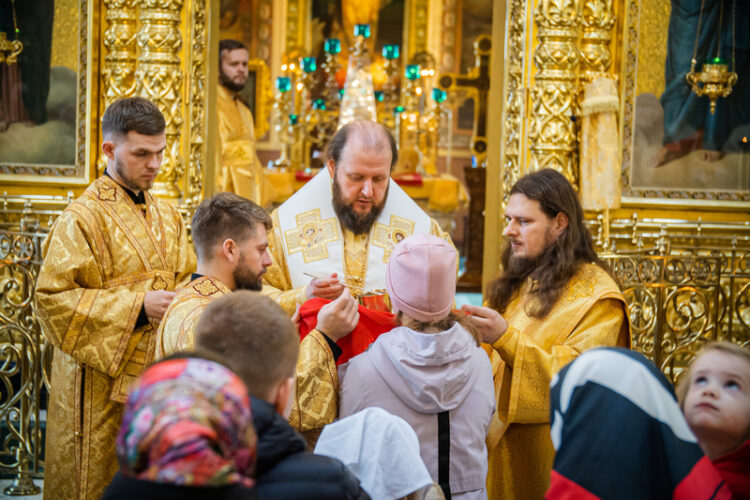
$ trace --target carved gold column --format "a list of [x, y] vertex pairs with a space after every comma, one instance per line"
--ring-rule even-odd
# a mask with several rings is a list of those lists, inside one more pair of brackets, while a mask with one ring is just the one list
[[533, 105], [529, 135], [531, 152], [529, 169], [533, 171], [544, 168], [552, 168], [562, 173], [575, 185], [577, 181], [576, 154], [576, 130], [572, 116], [577, 115], [577, 90], [576, 73], [580, 59], [578, 45], [580, 29], [580, 0], [539, 0], [534, 13], [538, 44], [534, 54], [534, 62], [537, 68], [532, 94]]
[[206, 116], [207, 70], [206, 65], [208, 58], [207, 36], [208, 26], [208, 0], [193, 0], [190, 27], [190, 36], [191, 44], [190, 51], [191, 71], [189, 77], [190, 96], [189, 105], [189, 162], [187, 166], [185, 204], [191, 213], [200, 204], [206, 173], [206, 144], [205, 137], [207, 132], [206, 123]]
[[526, 89], [524, 83], [524, 47], [526, 36], [526, 25], [525, 20], [526, 0], [512, 0], [507, 4], [508, 14], [508, 27], [506, 52], [507, 56], [507, 65], [505, 69], [505, 82], [506, 88], [504, 97], [506, 106], [503, 156], [502, 157], [502, 188], [503, 198], [500, 204], [501, 213], [504, 212], [510, 190], [515, 183], [521, 176], [524, 159], [521, 154], [524, 137], [524, 121], [526, 98]]
[[587, 81], [591, 81], [598, 73], [604, 73], [608, 71], [611, 65], [612, 56], [610, 46], [612, 36], [611, 32], [615, 22], [615, 18], [613, 0], [583, 0], [582, 17], [583, 31], [580, 48], [582, 77]]
[[140, 49], [136, 73], [137, 94], [150, 100], [157, 104], [166, 118], [166, 129], [167, 147], [165, 151], [161, 170], [151, 192], [163, 198], [176, 200], [182, 195], [176, 183], [184, 173], [184, 165], [181, 158], [181, 129], [183, 122], [182, 95], [183, 72], [180, 66], [180, 52], [182, 45], [182, 37], [180, 31], [181, 12], [185, 0], [140, 0], [140, 29], [137, 35], [138, 45]]
[[[120, 98], [132, 96], [135, 92], [136, 48], [136, 42], [137, 6], [140, 0], [103, 0], [106, 11], [105, 17], [107, 26], [103, 36], [103, 44], [106, 50], [102, 72], [103, 92], [103, 102], [105, 110], [112, 102]], [[101, 174], [106, 167], [106, 155], [99, 158], [98, 170]]]

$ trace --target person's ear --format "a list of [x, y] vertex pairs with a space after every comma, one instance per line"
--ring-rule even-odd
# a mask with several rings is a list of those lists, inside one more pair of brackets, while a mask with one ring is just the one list
[[335, 174], [335, 164], [333, 160], [334, 159], [330, 159], [326, 162], [326, 166], [329, 174], [332, 179], [334, 178]]
[[221, 248], [221, 252], [226, 260], [230, 262], [235, 262], [239, 257], [239, 250], [238, 246], [234, 240], [230, 238], [226, 238], [222, 243]]
[[102, 150], [108, 159], [114, 161], [114, 157], [115, 143], [107, 138], [102, 144]]
[[563, 212], [559, 212], [553, 220], [553, 227], [556, 233], [556, 236], [559, 237], [564, 231], [568, 227], [569, 221], [567, 215]]
[[291, 413], [295, 392], [295, 377], [293, 376], [285, 379], [276, 386], [275, 392], [272, 396], [272, 402], [276, 411], [286, 419], [288, 419]]

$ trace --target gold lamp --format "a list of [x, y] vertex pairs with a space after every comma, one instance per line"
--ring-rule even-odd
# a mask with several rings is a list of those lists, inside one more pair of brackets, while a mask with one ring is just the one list
[[705, 0], [701, 4], [690, 71], [686, 74], [686, 79], [693, 92], [700, 97], [705, 96], [709, 97], [711, 114], [715, 113], [717, 100], [721, 97], [726, 97], [730, 95], [739, 75], [734, 71], [735, 63], [735, 28], [736, 0], [733, 0], [732, 27], [732, 70], [730, 71], [727, 62], [720, 57], [721, 43], [721, 21], [723, 17], [723, 2], [720, 2], [720, 10], [718, 32], [717, 55], [703, 64], [700, 72], [696, 72], [697, 60], [697, 51]]

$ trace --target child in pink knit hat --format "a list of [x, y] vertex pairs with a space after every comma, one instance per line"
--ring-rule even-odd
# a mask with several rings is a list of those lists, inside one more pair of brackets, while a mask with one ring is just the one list
[[420, 454], [434, 481], [440, 485], [447, 497], [467, 499], [486, 498], [487, 453], [485, 440], [495, 405], [492, 371], [489, 359], [476, 338], [467, 328], [462, 316], [452, 312], [455, 298], [457, 255], [455, 248], [443, 239], [430, 235], [415, 235], [405, 239], [392, 250], [386, 273], [386, 285], [393, 309], [401, 325], [379, 336], [369, 349], [340, 367], [339, 375], [341, 387], [339, 414], [342, 418], [368, 407], [379, 407], [406, 420], [416, 430], [420, 443]]

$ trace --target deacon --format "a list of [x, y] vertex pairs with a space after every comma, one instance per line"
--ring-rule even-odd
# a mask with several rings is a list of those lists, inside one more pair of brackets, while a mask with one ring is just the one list
[[353, 290], [385, 291], [385, 272], [390, 252], [399, 240], [413, 234], [433, 234], [449, 240], [449, 236], [390, 178], [390, 173], [398, 158], [395, 141], [388, 130], [375, 122], [359, 121], [347, 124], [336, 133], [328, 146], [326, 167], [293, 196], [272, 213], [274, 230], [269, 238], [269, 246], [274, 262], [266, 274], [264, 292], [278, 303], [291, 315], [298, 305], [313, 297], [335, 299], [341, 295], [345, 284], [354, 286]]
[[192, 276], [192, 281], [184, 288], [178, 291], [175, 298], [169, 306], [157, 331], [157, 343], [156, 354], [157, 360], [178, 351], [192, 350], [194, 343], [195, 327], [200, 316], [211, 301], [236, 289], [262, 290], [261, 277], [271, 263], [268, 247], [267, 231], [271, 229], [271, 219], [265, 210], [252, 201], [231, 193], [220, 193], [203, 201], [196, 210], [191, 223], [192, 236], [198, 260], [197, 270]]
[[173, 297], [176, 285], [185, 282], [195, 268], [195, 259], [182, 218], [170, 203], [159, 200], [148, 192], [158, 174], [166, 144], [164, 117], [157, 107], [146, 99], [135, 97], [115, 101], [105, 112], [102, 121], [102, 150], [108, 159], [105, 175], [95, 180], [57, 219], [42, 249], [44, 260], [39, 273], [36, 293], [43, 333], [54, 348], [51, 371], [44, 486], [44, 497], [50, 499], [99, 499], [118, 468], [115, 444], [129, 385], [153, 359], [156, 326]]
[[248, 65], [249, 53], [246, 46], [241, 42], [229, 39], [220, 40], [219, 50], [220, 56], [220, 79], [218, 87], [217, 104], [219, 124], [219, 170], [217, 174], [219, 190], [233, 192], [251, 199], [260, 205], [265, 206], [272, 202], [275, 195], [272, 186], [266, 177], [256, 153], [254, 122], [252, 112], [241, 96], [249, 77]]
[[498, 400], [487, 442], [489, 455], [488, 494], [491, 499], [543, 498], [549, 483], [554, 452], [550, 436], [550, 413], [549, 392], [550, 382], [555, 373], [585, 350], [600, 346], [630, 346], [629, 327], [624, 299], [617, 284], [603, 267], [593, 248], [591, 237], [583, 222], [582, 208], [570, 183], [557, 171], [546, 169], [523, 177], [512, 188], [505, 213], [507, 246], [502, 255], [503, 273], [489, 288], [488, 297], [489, 307], [464, 306], [463, 310], [471, 315], [490, 351]]

